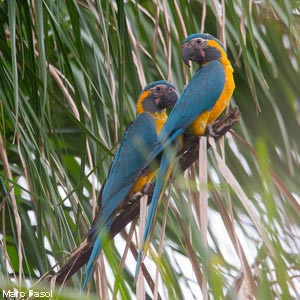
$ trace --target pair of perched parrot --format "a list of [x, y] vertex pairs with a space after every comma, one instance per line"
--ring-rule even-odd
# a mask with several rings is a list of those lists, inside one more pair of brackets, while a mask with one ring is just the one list
[[[154, 222], [159, 203], [162, 197], [162, 192], [172, 168], [176, 153], [180, 146], [180, 137], [185, 133], [201, 136], [207, 131], [213, 135], [212, 131], [210, 126], [224, 110], [228, 104], [235, 87], [233, 76], [233, 69], [223, 46], [219, 40], [208, 34], [192, 34], [184, 40], [182, 48], [182, 57], [185, 64], [189, 66], [189, 61], [195, 62], [200, 66], [178, 99], [175, 87], [169, 82], [162, 80], [154, 82], [146, 86], [138, 98], [137, 107], [137, 117], [127, 129], [113, 161], [106, 181], [102, 188], [100, 200], [100, 208], [89, 231], [87, 241], [93, 245], [93, 249], [86, 267], [83, 288], [85, 288], [91, 277], [95, 268], [95, 264], [108, 234], [117, 209], [121, 205], [128, 195], [142, 191], [146, 184], [150, 182], [155, 175], [155, 170], [145, 175], [141, 172], [152, 163], [160, 155], [160, 165], [143, 236], [142, 245], [146, 245]], [[136, 276], [138, 271], [144, 247], [142, 247], [139, 252], [137, 263]], [[165, 112], [166, 107], [174, 106], [168, 118]]]

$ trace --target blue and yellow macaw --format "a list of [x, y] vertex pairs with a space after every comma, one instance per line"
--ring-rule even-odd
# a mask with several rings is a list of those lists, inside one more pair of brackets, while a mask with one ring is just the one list
[[163, 189], [172, 170], [172, 166], [175, 159], [175, 153], [180, 145], [178, 138], [184, 133], [200, 136], [204, 134], [207, 129], [213, 134], [210, 124], [222, 113], [229, 103], [231, 97], [235, 87], [233, 76], [233, 69], [223, 46], [219, 40], [208, 34], [192, 34], [184, 40], [182, 48], [182, 57], [185, 64], [189, 65], [189, 60], [198, 63], [199, 67], [189, 83], [184, 90], [171, 112], [158, 137], [159, 143], [154, 149], [146, 163], [146, 165], [163, 151], [159, 171], [148, 214], [142, 241], [143, 247], [139, 252], [139, 256], [137, 261], [136, 276], [139, 270], [139, 266], [141, 262], [142, 251], [146, 252], [149, 242], [149, 237], [162, 196]]
[[145, 163], [146, 159], [152, 151], [154, 146], [158, 141], [157, 139], [162, 127], [167, 119], [165, 108], [174, 105], [178, 98], [175, 87], [165, 80], [161, 80], [152, 83], [146, 86], [140, 95], [137, 104], [137, 117], [127, 129], [122, 140], [119, 148], [112, 163], [108, 176], [101, 191], [99, 204], [100, 208], [89, 231], [87, 241], [93, 245], [92, 251], [89, 260], [85, 269], [85, 279], [83, 285], [84, 290], [91, 277], [95, 268], [95, 263], [103, 247], [103, 241], [108, 234], [117, 208], [121, 205], [125, 198], [130, 194], [134, 194], [142, 190], [147, 183], [151, 181], [155, 174], [155, 170], [144, 176], [140, 176], [142, 168]]

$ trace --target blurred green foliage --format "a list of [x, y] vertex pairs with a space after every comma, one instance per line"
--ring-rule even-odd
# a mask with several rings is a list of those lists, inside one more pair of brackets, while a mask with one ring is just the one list
[[[106, 176], [116, 148], [127, 126], [135, 118], [135, 102], [143, 86], [152, 81], [162, 79], [171, 80], [181, 92], [196, 68], [188, 71], [181, 61], [181, 42], [187, 34], [203, 30], [226, 42], [228, 55], [234, 67], [236, 87], [231, 106], [238, 105], [242, 116], [240, 124], [234, 128], [241, 138], [229, 134], [225, 140], [226, 163], [249, 199], [253, 209], [266, 234], [261, 236], [247, 211], [227, 180], [223, 178], [213, 154], [209, 152], [209, 206], [208, 249], [204, 247], [200, 238], [197, 218], [198, 166], [193, 167], [186, 181], [181, 176], [172, 187], [172, 209], [169, 209], [160, 272], [163, 280], [158, 287], [162, 299], [197, 299], [202, 288], [195, 276], [189, 259], [194, 255], [201, 271], [208, 280], [209, 299], [241, 299], [244, 285], [248, 291], [253, 284], [256, 299], [298, 299], [300, 294], [299, 277], [299, 213], [300, 191], [299, 184], [300, 162], [300, 76], [299, 1], [122, 1], [28, 1], [2, 1], [0, 8], [0, 234], [1, 241], [0, 270], [1, 280], [32, 283], [67, 255], [84, 239], [93, 215], [97, 193]], [[111, 245], [107, 253], [108, 291], [119, 290], [118, 299], [134, 298], [133, 271], [132, 261], [127, 262], [116, 288], [113, 274], [117, 272], [122, 253], [119, 242]], [[153, 249], [158, 249], [163, 213], [162, 208], [152, 239]], [[70, 286], [78, 289], [81, 284], [81, 274], [76, 274], [71, 281]], [[181, 219], [187, 233], [179, 229], [175, 210], [180, 210]], [[188, 250], [184, 240], [189, 237], [193, 253]], [[153, 297], [147, 289], [147, 300]], [[61, 293], [58, 299], [69, 299]]]

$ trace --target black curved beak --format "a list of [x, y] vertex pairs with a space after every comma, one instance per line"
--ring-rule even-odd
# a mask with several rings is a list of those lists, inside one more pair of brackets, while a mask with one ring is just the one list
[[177, 93], [174, 87], [169, 87], [167, 86], [163, 89], [165, 89], [163, 96], [161, 97], [159, 102], [158, 105], [159, 109], [164, 109], [170, 106], [174, 106], [174, 105], [177, 101], [178, 97]]
[[200, 66], [204, 61], [204, 53], [203, 49], [195, 47], [188, 42], [187, 42], [183, 44], [182, 49], [182, 57], [185, 64], [189, 67], [190, 67], [189, 63], [189, 59], [191, 61], [197, 62]]
[[182, 57], [185, 64], [189, 67], [190, 67], [189, 62], [189, 61], [191, 58], [193, 54], [193, 50], [194, 51], [191, 44], [189, 43], [184, 43], [182, 47]]

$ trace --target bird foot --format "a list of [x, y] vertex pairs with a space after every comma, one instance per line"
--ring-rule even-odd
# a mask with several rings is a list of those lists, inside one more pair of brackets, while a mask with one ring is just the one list
[[143, 196], [143, 193], [141, 192], [136, 192], [132, 197], [132, 202], [134, 202], [139, 199]]
[[153, 190], [153, 184], [149, 183], [148, 183], [144, 186], [143, 191], [143, 193], [147, 195], [149, 195]]
[[218, 119], [217, 121], [213, 122], [215, 123], [209, 124], [206, 126], [205, 135], [211, 136], [211, 137], [215, 138], [219, 135], [214, 131], [213, 126], [214, 126], [219, 122], [220, 122]]

